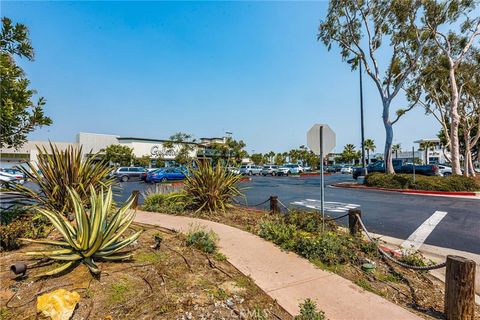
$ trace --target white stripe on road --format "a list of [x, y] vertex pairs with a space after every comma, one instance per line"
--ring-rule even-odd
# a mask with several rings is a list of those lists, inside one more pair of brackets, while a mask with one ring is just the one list
[[401, 244], [401, 247], [408, 250], [418, 250], [428, 237], [434, 229], [447, 214], [447, 212], [439, 211], [435, 211], [435, 213], [431, 216], [424, 222], [410, 235], [408, 239]]

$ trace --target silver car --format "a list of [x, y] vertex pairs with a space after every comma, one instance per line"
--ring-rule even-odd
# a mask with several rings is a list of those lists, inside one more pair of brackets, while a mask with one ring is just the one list
[[242, 165], [240, 168], [239, 173], [243, 175], [259, 175], [261, 172], [263, 167], [252, 164], [247, 164], [249, 165]]
[[269, 175], [276, 176], [278, 172], [278, 167], [277, 165], [267, 164], [268, 165], [264, 165], [261, 172], [262, 175], [265, 176]]

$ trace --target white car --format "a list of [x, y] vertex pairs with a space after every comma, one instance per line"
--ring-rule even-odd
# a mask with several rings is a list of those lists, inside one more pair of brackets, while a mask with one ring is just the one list
[[304, 171], [303, 167], [297, 164], [287, 164], [278, 168], [278, 175], [282, 175], [297, 174], [303, 173]]
[[2, 171], [0, 171], [0, 182], [3, 183], [10, 182], [14, 182], [22, 184], [25, 182], [24, 178], [21, 177], [17, 175]]
[[439, 170], [439, 174], [442, 176], [446, 177], [452, 175], [452, 168], [448, 166], [444, 165], [438, 165]]
[[351, 167], [343, 167], [343, 169], [342, 167], [340, 171], [341, 173], [342, 174], [352, 174], [353, 172], [353, 168]]

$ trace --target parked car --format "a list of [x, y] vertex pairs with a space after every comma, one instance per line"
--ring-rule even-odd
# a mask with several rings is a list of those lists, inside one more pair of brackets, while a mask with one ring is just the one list
[[408, 164], [403, 166], [398, 170], [396, 170], [396, 173], [404, 173], [411, 174], [415, 171], [416, 174], [428, 176], [436, 176], [440, 175], [438, 165], [431, 164], [427, 165], [418, 165]]
[[19, 170], [15, 168], [0, 168], [0, 172], [6, 173], [14, 176], [18, 181], [25, 180], [26, 176]]
[[[367, 168], [367, 173], [380, 172], [385, 172], [385, 168], [384, 161], [377, 161], [374, 163], [370, 163], [372, 164], [367, 165], [366, 170]], [[365, 174], [363, 167], [360, 167], [353, 170], [352, 176], [355, 180], [356, 179], [360, 176], [364, 176]], [[399, 159], [393, 159], [392, 161], [395, 172], [399, 171], [403, 164], [403, 160]]]
[[239, 173], [243, 175], [257, 175], [261, 174], [262, 168], [263, 167], [252, 164], [247, 164], [249, 165], [244, 165], [240, 166]]
[[113, 176], [123, 182], [126, 182], [130, 180], [141, 180], [142, 176], [142, 174], [147, 172], [146, 168], [140, 167], [119, 167], [118, 169], [113, 172]]
[[343, 174], [352, 174], [353, 172], [353, 168], [348, 166], [344, 166], [346, 167], [341, 168], [340, 173]]
[[237, 175], [240, 174], [240, 169], [237, 167], [227, 167], [227, 172]]
[[149, 183], [154, 183], [170, 181], [175, 180], [182, 180], [186, 178], [186, 172], [180, 168], [161, 168], [163, 169], [158, 169], [147, 173], [146, 182]]
[[446, 177], [452, 175], [452, 168], [450, 166], [442, 165], [438, 165], [439, 173], [442, 176]]
[[291, 174], [298, 174], [303, 172], [303, 168], [300, 165], [296, 164], [287, 164], [278, 168], [278, 175], [287, 175], [287, 176]]
[[278, 167], [277, 165], [267, 164], [268, 165], [264, 165], [261, 172], [262, 175], [265, 176], [269, 175], [276, 176], [278, 171]]
[[11, 182], [23, 184], [25, 181], [24, 177], [22, 176], [20, 177], [17, 175], [12, 174], [4, 171], [0, 171], [0, 183], [3, 184], [9, 182]]

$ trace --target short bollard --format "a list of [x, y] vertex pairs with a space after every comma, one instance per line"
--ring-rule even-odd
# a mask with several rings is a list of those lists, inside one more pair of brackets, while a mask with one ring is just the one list
[[139, 195], [140, 194], [139, 190], [133, 190], [131, 195], [133, 198], [134, 199], [131, 206], [131, 209], [137, 209], [138, 205], [138, 201]]
[[448, 255], [446, 260], [445, 291], [444, 313], [447, 320], [473, 320], [475, 311], [475, 273], [476, 263], [472, 260], [458, 256]]
[[270, 196], [270, 211], [273, 213], [279, 213], [280, 211], [279, 205], [278, 202], [278, 196]]
[[361, 234], [361, 228], [359, 220], [358, 216], [359, 217], [361, 217], [361, 210], [359, 209], [349, 209], [348, 213], [349, 219], [349, 229], [350, 233], [352, 236], [356, 236]]

